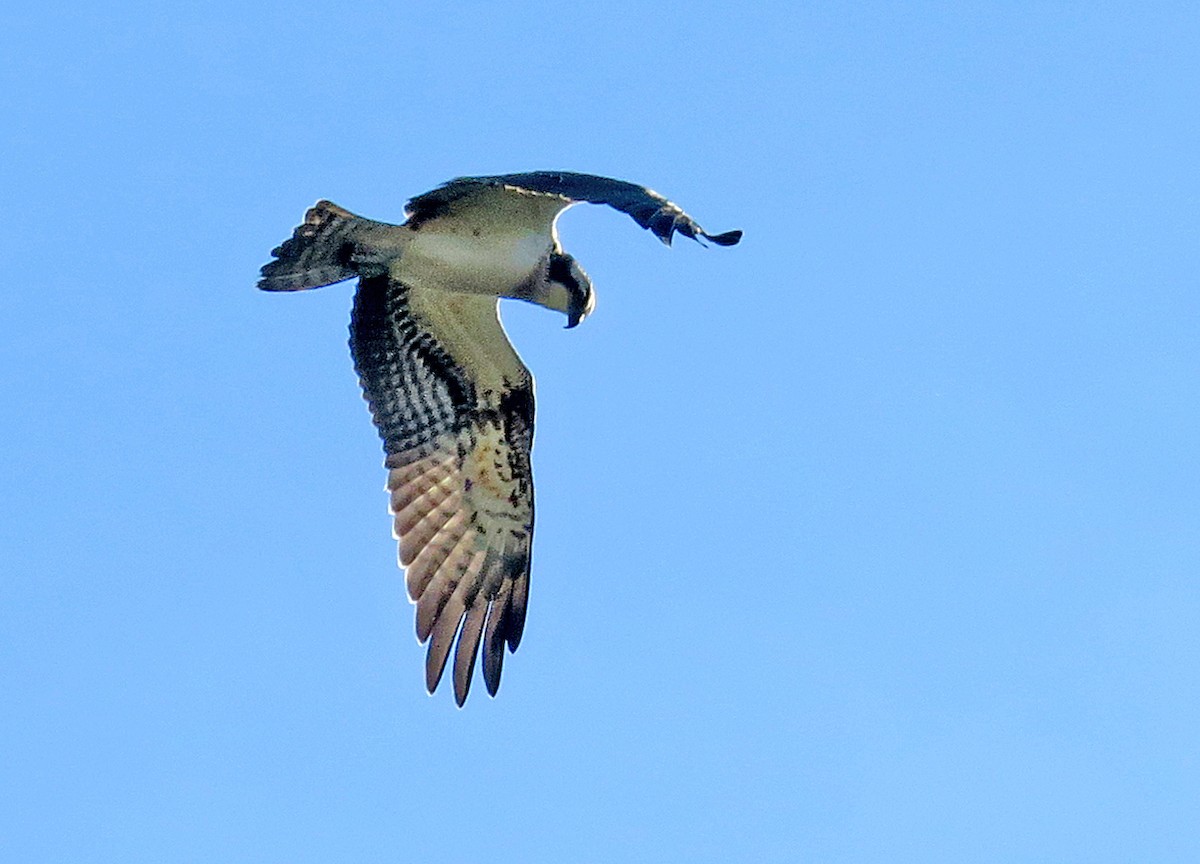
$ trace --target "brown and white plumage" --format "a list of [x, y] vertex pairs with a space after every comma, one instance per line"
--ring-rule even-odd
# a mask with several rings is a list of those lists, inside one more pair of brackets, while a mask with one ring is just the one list
[[465, 703], [478, 653], [482, 646], [484, 682], [492, 696], [499, 686], [504, 650], [515, 651], [523, 633], [528, 596], [533, 525], [533, 491], [530, 461], [534, 415], [533, 379], [507, 339], [498, 317], [498, 297], [523, 299], [567, 314], [569, 328], [578, 324], [593, 308], [592, 284], [572, 257], [563, 253], [554, 229], [560, 211], [578, 201], [608, 204], [628, 214], [669, 245], [674, 232], [728, 246], [739, 242], [741, 231], [710, 236], [677, 206], [640, 185], [564, 171], [457, 179], [409, 201], [402, 226], [367, 220], [324, 200], [310, 209], [292, 237], [272, 252], [276, 259], [263, 267], [259, 288], [270, 291], [304, 290], [359, 277], [352, 316], [350, 346], [365, 397], [384, 445], [391, 513], [410, 600], [416, 604], [417, 639], [427, 643], [426, 682], [430, 693], [437, 687], [457, 637], [452, 673], [457, 704]]

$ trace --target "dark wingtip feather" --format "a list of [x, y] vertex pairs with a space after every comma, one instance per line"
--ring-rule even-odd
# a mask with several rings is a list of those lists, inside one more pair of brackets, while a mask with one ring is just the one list
[[496, 597], [490, 605], [483, 641], [483, 675], [489, 696], [494, 697], [499, 690], [505, 650], [505, 642], [510, 614], [513, 583], [511, 579], [506, 579]]
[[428, 692], [433, 693], [439, 684], [446, 666], [450, 651], [453, 647], [464, 616], [464, 611], [460, 605], [452, 610], [444, 608], [439, 615], [429, 638], [426, 662], [426, 684]]
[[649, 220], [648, 228], [665, 244], [670, 246], [677, 223], [677, 215], [664, 207]]
[[504, 644], [502, 639], [497, 646], [491, 649], [491, 653], [485, 653], [484, 676], [485, 683], [488, 694], [492, 697], [496, 697], [500, 684], [503, 661]]
[[717, 235], [711, 235], [705, 234], [706, 238], [712, 242], [720, 246], [729, 246], [736, 245], [741, 239], [744, 233], [740, 230], [733, 230]]
[[[483, 675], [487, 691], [493, 698], [499, 690], [503, 664], [505, 645], [503, 628], [494, 625], [489, 621], [488, 631], [483, 648]], [[498, 614], [493, 610], [492, 615]]]
[[627, 212], [641, 228], [649, 228], [652, 220], [660, 211], [660, 205], [656, 202], [651, 202], [632, 207]]
[[441, 679], [448, 657], [448, 651], [437, 652], [434, 643], [430, 642], [427, 652], [426, 665], [426, 689], [431, 695], [435, 692]]
[[518, 609], [514, 603], [514, 608], [511, 619], [508, 624], [506, 639], [510, 652], [515, 652], [519, 646], [523, 635], [525, 620], [525, 610], [523, 606]]
[[462, 625], [455, 654], [453, 678], [455, 697], [458, 707], [463, 707], [467, 698], [487, 614], [487, 603], [474, 604], [467, 613]]

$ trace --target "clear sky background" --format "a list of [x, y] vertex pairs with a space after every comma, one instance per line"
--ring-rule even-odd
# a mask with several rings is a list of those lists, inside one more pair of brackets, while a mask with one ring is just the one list
[[[1025, 862], [1200, 861], [1200, 14], [1193, 3], [697, 3], [28, 4], [0, 26], [0, 187], [6, 204], [0, 322], [0, 860], [15, 862]], [[506, 303], [505, 324], [538, 381], [538, 521], [529, 626], [494, 701], [479, 683], [461, 712], [448, 689], [428, 698], [384, 504], [382, 457], [346, 352], [351, 284], [290, 296], [256, 292], [257, 270], [318, 197], [394, 222], [407, 198], [454, 176], [537, 169], [578, 169], [646, 183], [681, 204], [711, 231], [746, 230], [740, 247], [704, 249], [681, 238], [671, 250], [610, 209], [578, 206], [561, 219], [561, 237], [596, 282], [598, 309], [578, 331], [544, 310]]]

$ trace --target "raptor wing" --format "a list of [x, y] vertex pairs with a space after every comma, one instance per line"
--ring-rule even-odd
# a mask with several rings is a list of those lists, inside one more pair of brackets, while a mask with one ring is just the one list
[[[505, 644], [513, 652], [521, 640], [527, 605], [533, 524], [533, 488], [530, 462], [534, 407], [532, 378], [522, 364], [502, 377], [488, 376], [486, 387], [476, 373], [489, 362], [489, 352], [512, 352], [497, 315], [495, 297], [438, 297], [439, 319], [422, 316], [416, 294], [419, 290], [385, 275], [360, 280], [351, 325], [351, 349], [364, 393], [384, 444], [391, 512], [410, 599], [415, 603], [418, 640], [428, 643], [425, 680], [430, 693], [436, 689], [457, 636], [453, 675], [456, 702], [465, 703], [481, 643], [485, 684], [493, 696], [499, 687]], [[454, 338], [456, 332], [470, 331], [472, 339]]]
[[695, 240], [707, 240], [722, 246], [735, 245], [743, 234], [738, 230], [712, 235], [702, 229], [700, 225], [677, 205], [650, 189], [633, 183], [585, 173], [541, 171], [487, 176], [458, 178], [410, 200], [406, 207], [410, 227], [470, 205], [471, 199], [490, 189], [505, 187], [529, 193], [557, 196], [564, 200], [564, 207], [573, 202], [584, 202], [607, 205], [629, 215], [642, 227], [650, 230], [669, 246], [676, 231]]

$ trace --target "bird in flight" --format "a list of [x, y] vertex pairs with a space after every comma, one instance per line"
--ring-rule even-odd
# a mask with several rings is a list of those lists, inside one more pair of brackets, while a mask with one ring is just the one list
[[534, 505], [530, 459], [534, 418], [534, 380], [507, 338], [498, 316], [498, 298], [518, 298], [566, 314], [568, 328], [578, 325], [594, 309], [593, 285], [573, 257], [563, 252], [555, 228], [560, 212], [578, 202], [605, 204], [625, 213], [669, 246], [675, 233], [727, 247], [739, 242], [742, 231], [709, 235], [678, 206], [649, 189], [628, 182], [573, 172], [535, 172], [456, 179], [408, 201], [403, 225], [364, 219], [328, 201], [319, 201], [261, 271], [258, 287], [267, 291], [303, 291], [358, 277], [350, 328], [350, 348], [363, 393], [383, 443], [390, 506], [409, 598], [416, 606], [416, 635], [427, 643], [426, 686], [435, 691], [457, 637], [453, 669], [455, 701], [463, 706], [481, 644], [483, 679], [492, 697], [499, 687], [505, 645], [514, 652], [522, 637], [528, 600]]

